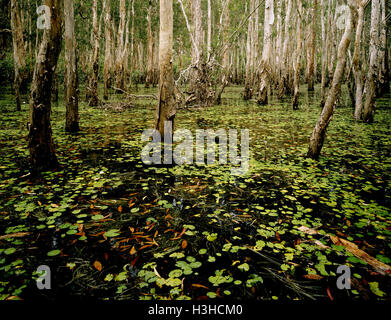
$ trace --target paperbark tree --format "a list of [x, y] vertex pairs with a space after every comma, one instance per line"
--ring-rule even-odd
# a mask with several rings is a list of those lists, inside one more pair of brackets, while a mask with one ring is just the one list
[[346, 64], [347, 56], [347, 51], [351, 41], [352, 35], [353, 19], [355, 15], [355, 0], [348, 0], [350, 14], [346, 21], [345, 30], [338, 47], [337, 58], [337, 62], [331, 86], [323, 109], [319, 119], [314, 129], [311, 137], [307, 156], [315, 160], [319, 158], [320, 153], [323, 146], [326, 133], [328, 126], [332, 119], [335, 109], [337, 98], [341, 92], [342, 80]]
[[254, 12], [255, 4], [255, 0], [250, 0], [249, 12], [250, 14], [248, 21], [248, 27], [246, 47], [246, 72], [245, 81], [244, 96], [244, 100], [251, 100], [253, 93], [253, 81], [254, 63], [253, 65], [254, 59], [253, 60], [254, 53], [253, 49], [254, 39], [254, 15], [250, 13]]
[[216, 93], [216, 103], [221, 105], [221, 97], [223, 92], [225, 88], [229, 83], [230, 63], [229, 58], [230, 60], [229, 39], [230, 16], [229, 10], [230, 0], [225, 0], [222, 16], [223, 16], [223, 27], [222, 25], [223, 33], [223, 42], [224, 46], [223, 49], [222, 70], [223, 74], [222, 75], [222, 81], [220, 89]]
[[123, 57], [126, 50], [125, 45], [125, 39], [126, 17], [126, 6], [125, 0], [120, 0], [120, 6], [119, 4], [120, 12], [120, 20], [118, 29], [117, 40], [116, 56], [115, 63], [115, 85], [117, 89], [125, 90], [124, 79], [124, 59]]
[[310, 50], [310, 58], [308, 62], [309, 66], [308, 71], [308, 91], [314, 91], [315, 71], [315, 59], [316, 37], [317, 15], [317, 0], [314, 0], [313, 2], [312, 15], [311, 13], [312, 23], [311, 33]]
[[61, 25], [62, 19], [62, 0], [45, 0], [44, 4], [50, 8], [50, 28], [44, 30], [43, 36], [35, 66], [31, 90], [29, 126], [29, 133], [28, 138], [31, 163], [34, 172], [36, 172], [57, 167], [58, 163], [55, 153], [55, 149], [52, 134], [50, 117], [51, 109], [51, 95], [53, 79], [57, 64], [59, 54], [61, 50], [62, 34], [62, 29]]
[[92, 16], [93, 24], [92, 22], [93, 52], [92, 59], [91, 64], [92, 62], [92, 68], [89, 81], [89, 85], [87, 97], [88, 98], [89, 106], [93, 107], [97, 106], [99, 102], [98, 91], [99, 62], [100, 40], [99, 28], [98, 21], [98, 0], [93, 0], [92, 11]]
[[105, 1], [105, 20], [104, 18], [105, 24], [105, 47], [104, 70], [104, 80], [103, 78], [104, 84], [104, 100], [108, 100], [108, 90], [112, 84], [112, 77], [111, 73], [113, 64], [112, 51], [112, 46], [111, 13], [111, 7], [109, 3], [108, 5], [106, 0]]
[[193, 26], [192, 39], [192, 71], [190, 77], [190, 90], [192, 97], [193, 103], [197, 105], [209, 105], [213, 101], [214, 103], [214, 92], [209, 91], [209, 77], [204, 52], [204, 32], [202, 22], [203, 13], [202, 13], [201, 0], [191, 0], [191, 9]]
[[[172, 0], [160, 0], [160, 29], [159, 62], [160, 73], [159, 84], [159, 102], [156, 109], [155, 129], [159, 131], [162, 137], [164, 137], [165, 129], [165, 123], [167, 128], [172, 131], [165, 132], [167, 133], [171, 141], [173, 135], [174, 125], [174, 120], [176, 112], [174, 89], [174, 77], [172, 63], [173, 35], [173, 5]], [[164, 141], [169, 143], [170, 141]]]
[[260, 87], [257, 100], [259, 105], [264, 105], [268, 104], [268, 91], [270, 84], [270, 75], [271, 71], [270, 66], [270, 59], [272, 52], [272, 27], [274, 23], [274, 0], [266, 0], [265, 3], [264, 33], [264, 44], [261, 63], [260, 70]]
[[68, 132], [75, 132], [79, 131], [78, 93], [78, 81], [77, 58], [75, 30], [74, 5], [74, 0], [64, 0], [64, 13], [65, 35], [64, 33], [65, 41], [65, 92], [66, 114], [66, 121], [65, 130]]
[[380, 0], [372, 0], [371, 15], [370, 45], [370, 58], [369, 67], [368, 74], [369, 72], [366, 90], [367, 90], [363, 116], [363, 121], [368, 123], [372, 123], [374, 119], [375, 107], [376, 91], [378, 72], [378, 56], [379, 34], [379, 27], [380, 5]]
[[280, 87], [278, 93], [278, 95], [281, 99], [283, 95], [291, 92], [289, 81], [290, 62], [289, 47], [290, 39], [289, 30], [291, 18], [292, 0], [285, 0], [285, 6], [286, 14], [284, 32], [284, 40], [282, 52], [282, 57], [281, 76]]
[[276, 89], [278, 90], [280, 86], [281, 77], [282, 57], [282, 14], [281, 16], [282, 10], [282, 0], [277, 0], [277, 4], [276, 15], [277, 15], [276, 22], [277, 20], [276, 27], [276, 33], [277, 35], [275, 43], [275, 71], [274, 69], [275, 83]]
[[382, 96], [390, 91], [390, 82], [387, 57], [387, 49], [388, 51], [387, 44], [388, 31], [387, 24], [387, 17], [389, 18], [387, 11], [387, 6], [385, 0], [381, 0], [381, 20], [380, 24], [381, 28], [380, 30], [379, 47], [379, 76], [378, 96]]
[[294, 93], [292, 103], [294, 111], [298, 109], [299, 100], [298, 102], [299, 97], [300, 75], [301, 68], [302, 50], [302, 14], [303, 16], [302, 0], [297, 0], [297, 34], [295, 58], [294, 73]]
[[355, 106], [354, 117], [358, 122], [361, 118], [363, 105], [363, 83], [364, 83], [362, 67], [361, 63], [362, 61], [362, 56], [361, 41], [364, 23], [364, 12], [366, 0], [359, 0], [358, 7], [357, 14], [358, 12], [355, 40], [353, 58], [352, 64], [353, 74], [355, 82], [355, 93], [354, 102]]
[[146, 74], [145, 87], [148, 89], [153, 82], [153, 59], [154, 61], [153, 52], [153, 43], [154, 41], [152, 33], [152, 0], [149, 0], [149, 5], [147, 13], [147, 39], [148, 43], [147, 60], [147, 67]]
[[327, 78], [327, 64], [328, 48], [326, 32], [325, 15], [326, 14], [325, 10], [326, 4], [325, 5], [325, 0], [321, 0], [321, 38], [322, 44], [321, 65], [321, 108], [323, 108], [325, 100], [325, 90]]
[[134, 59], [135, 53], [134, 55], [135, 47], [134, 45], [135, 41], [135, 8], [134, 3], [135, 5], [135, 0], [132, 0], [131, 5], [132, 21], [131, 34], [130, 53], [130, 57], [129, 84], [131, 86], [133, 82], [133, 72], [135, 67], [135, 63]]
[[26, 79], [26, 51], [24, 42], [23, 37], [23, 25], [21, 21], [20, 13], [18, 4], [18, 0], [11, 0], [11, 26], [12, 34], [13, 50], [14, 72], [14, 87], [16, 103], [16, 110], [19, 111], [21, 110], [21, 102], [20, 91], [22, 84]]

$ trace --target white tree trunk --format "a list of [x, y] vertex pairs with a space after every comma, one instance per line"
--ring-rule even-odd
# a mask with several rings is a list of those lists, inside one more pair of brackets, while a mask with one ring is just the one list
[[169, 141], [161, 140], [169, 143], [173, 135], [174, 121], [176, 110], [174, 91], [174, 78], [172, 64], [173, 34], [173, 7], [172, 0], [160, 0], [160, 34], [159, 57], [160, 78], [159, 81], [159, 103], [156, 110], [155, 128], [159, 131], [163, 138], [165, 131], [165, 123], [167, 128], [169, 128], [170, 132], [166, 132], [170, 137], [164, 136], [169, 139]]
[[380, 6], [380, 0], [372, 0], [371, 15], [370, 45], [370, 61], [369, 65], [367, 86], [366, 90], [367, 94], [365, 102], [363, 118], [364, 122], [371, 123], [374, 119], [375, 108], [376, 90], [376, 83], [378, 75], [378, 56], [379, 34], [379, 28]]
[[358, 16], [356, 30], [353, 58], [352, 64], [356, 90], [355, 93], [355, 107], [354, 116], [357, 121], [361, 119], [363, 104], [363, 75], [361, 61], [362, 63], [362, 58], [361, 41], [364, 23], [364, 1], [360, 1], [362, 2], [358, 6]]
[[295, 58], [294, 73], [294, 92], [292, 104], [294, 110], [298, 109], [299, 101], [298, 102], [299, 97], [300, 75], [301, 68], [302, 50], [302, 41], [303, 43], [302, 34], [302, 14], [303, 16], [302, 0], [297, 0], [297, 33]]
[[260, 70], [260, 87], [258, 97], [258, 104], [263, 105], [268, 104], [268, 91], [270, 84], [270, 76], [269, 76], [271, 72], [270, 67], [270, 60], [272, 52], [272, 27], [274, 23], [274, 0], [266, 0], [265, 3], [264, 33], [264, 45], [262, 55], [261, 65]]

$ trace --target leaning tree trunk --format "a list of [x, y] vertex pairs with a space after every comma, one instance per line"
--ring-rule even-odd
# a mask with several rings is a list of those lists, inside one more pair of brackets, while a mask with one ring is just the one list
[[368, 73], [367, 92], [364, 109], [363, 117], [363, 121], [368, 123], [372, 123], [374, 119], [375, 108], [376, 90], [376, 85], [378, 74], [378, 55], [379, 33], [379, 26], [380, 4], [380, 0], [372, 0], [371, 15], [370, 45], [370, 60]]
[[272, 51], [272, 28], [274, 21], [274, 0], [266, 0], [265, 3], [264, 33], [264, 44], [261, 63], [260, 72], [260, 87], [257, 100], [259, 105], [264, 105], [268, 104], [268, 88], [270, 85], [270, 72], [271, 74], [270, 65], [270, 59]]
[[155, 129], [159, 131], [162, 137], [164, 137], [165, 127], [169, 130], [166, 134], [168, 134], [168, 141], [161, 139], [168, 143], [172, 140], [176, 110], [174, 90], [174, 77], [172, 63], [173, 35], [173, 5], [172, 0], [160, 0], [160, 35], [159, 58], [160, 77], [159, 82], [159, 102], [156, 111]]
[[13, 46], [14, 74], [14, 87], [16, 102], [16, 107], [17, 111], [21, 111], [21, 106], [20, 89], [22, 84], [26, 78], [26, 60], [25, 62], [26, 52], [25, 47], [23, 39], [23, 25], [21, 22], [19, 9], [17, 0], [11, 0], [11, 23]]
[[297, 0], [297, 9], [298, 13], [297, 18], [297, 37], [296, 58], [294, 70], [294, 93], [292, 103], [293, 109], [296, 110], [298, 109], [299, 101], [299, 92], [300, 80], [301, 62], [302, 56], [301, 58], [302, 50], [302, 16], [303, 12], [302, 7], [302, 0]]
[[65, 92], [66, 114], [66, 123], [65, 130], [68, 132], [75, 132], [79, 131], [79, 123], [78, 100], [78, 81], [77, 58], [75, 30], [74, 7], [73, 0], [64, 0], [64, 9], [65, 31], [65, 65], [66, 69], [65, 74]]
[[29, 134], [28, 139], [29, 143], [30, 157], [34, 173], [57, 167], [58, 163], [55, 153], [55, 149], [52, 134], [50, 117], [51, 109], [51, 95], [53, 79], [57, 64], [59, 54], [61, 50], [62, 34], [61, 22], [62, 18], [62, 0], [45, 0], [44, 4], [51, 8], [50, 29], [45, 30], [42, 39], [35, 66], [31, 91], [29, 127]]
[[355, 9], [355, 0], [349, 0], [350, 15], [346, 22], [345, 30], [338, 48], [337, 59], [337, 63], [329, 93], [320, 117], [314, 129], [311, 137], [307, 156], [315, 160], [318, 159], [325, 139], [326, 131], [334, 113], [336, 101], [341, 91], [342, 81], [347, 59], [347, 51], [351, 42], [352, 34], [353, 19], [355, 15], [353, 12]]

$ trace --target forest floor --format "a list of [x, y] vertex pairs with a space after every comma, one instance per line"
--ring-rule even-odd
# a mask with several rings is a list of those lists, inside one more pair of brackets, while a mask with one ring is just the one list
[[[391, 264], [391, 96], [379, 100], [374, 124], [355, 123], [346, 93], [342, 98], [330, 127], [319, 163], [306, 159], [309, 138], [320, 112], [318, 91], [312, 95], [302, 92], [300, 110], [293, 112], [289, 101], [272, 100], [269, 106], [262, 107], [241, 101], [242, 88], [232, 87], [225, 92], [222, 105], [196, 110], [179, 110], [176, 119], [177, 129], [250, 129], [250, 170], [246, 176], [237, 177], [230, 175], [230, 166], [178, 166], [171, 168], [148, 167], [142, 164], [139, 154], [145, 143], [141, 141], [141, 132], [154, 126], [155, 101], [140, 100], [132, 107], [119, 112], [89, 107], [84, 103], [80, 103], [81, 133], [77, 135], [64, 134], [65, 110], [62, 96], [58, 105], [53, 104], [52, 123], [57, 154], [62, 168], [55, 172], [45, 172], [38, 179], [29, 176], [27, 139], [28, 104], [24, 104], [22, 112], [15, 112], [10, 89], [2, 89], [0, 100], [0, 299], [119, 299], [214, 299], [224, 298], [269, 300], [352, 299], [391, 299], [391, 277], [382, 264]], [[50, 266], [52, 276], [52, 290], [38, 290], [35, 281], [37, 268], [41, 265]], [[342, 265], [350, 266], [352, 274], [352, 290], [338, 290], [337, 285], [337, 268]], [[119, 102], [122, 96], [113, 96]]]

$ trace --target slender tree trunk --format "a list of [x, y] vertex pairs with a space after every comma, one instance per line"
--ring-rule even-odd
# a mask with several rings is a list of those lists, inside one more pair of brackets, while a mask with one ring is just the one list
[[326, 33], [325, 18], [325, 5], [326, 7], [325, 1], [327, 0], [321, 0], [321, 36], [322, 40], [321, 67], [321, 108], [325, 107], [324, 106], [325, 100], [325, 90], [327, 78], [327, 65], [328, 47]]
[[153, 38], [154, 39], [153, 48], [153, 64], [152, 81], [153, 87], [158, 87], [159, 77], [159, 36], [158, 31], [155, 31]]
[[152, 24], [152, 2], [153, 1], [149, 0], [149, 6], [147, 16], [147, 40], [148, 38], [147, 65], [146, 77], [145, 86], [148, 89], [153, 82], [153, 45]]
[[244, 100], [251, 100], [253, 93], [253, 73], [254, 69], [253, 60], [253, 48], [252, 44], [254, 43], [254, 19], [252, 13], [255, 7], [255, 0], [250, 0], [249, 12], [251, 14], [248, 20], [248, 27], [246, 47], [246, 72], [245, 81], [244, 96]]
[[93, 0], [92, 12], [93, 16], [93, 28], [92, 32], [93, 36], [93, 46], [92, 65], [91, 76], [90, 74], [89, 93], [88, 97], [89, 99], [89, 106], [93, 107], [97, 106], [99, 102], [98, 91], [98, 87], [99, 65], [99, 48], [100, 44], [99, 38], [100, 40], [98, 21], [98, 11], [97, 13], [98, 0]]
[[45, 0], [44, 4], [51, 8], [50, 29], [44, 31], [42, 40], [36, 62], [31, 90], [29, 129], [29, 134], [28, 139], [29, 143], [30, 157], [34, 173], [57, 167], [58, 163], [55, 153], [55, 149], [52, 134], [50, 117], [51, 109], [51, 95], [53, 78], [56, 68], [59, 54], [61, 50], [62, 34], [61, 26], [62, 14], [62, 0]]
[[350, 17], [347, 19], [344, 33], [340, 42], [338, 49], [337, 63], [329, 93], [320, 117], [314, 129], [311, 137], [307, 157], [317, 160], [319, 157], [325, 139], [326, 131], [334, 113], [337, 98], [341, 91], [342, 81], [347, 59], [347, 51], [351, 42], [353, 21], [355, 7], [354, 0], [348, 0], [350, 11]]
[[311, 16], [312, 20], [311, 37], [310, 58], [309, 62], [308, 87], [308, 91], [314, 91], [315, 73], [315, 59], [316, 37], [317, 15], [317, 0], [314, 0], [313, 3], [312, 14]]
[[276, 42], [276, 55], [275, 53], [276, 61], [275, 75], [276, 81], [276, 89], [278, 90], [281, 84], [281, 79], [282, 57], [282, 18], [281, 14], [282, 10], [282, 0], [277, 0], [277, 18], [276, 31], [277, 35]]
[[108, 90], [111, 86], [112, 76], [111, 77], [112, 65], [112, 39], [111, 22], [110, 3], [107, 3], [107, 0], [105, 0], [105, 10], [106, 8], [105, 17], [105, 47], [104, 70], [104, 100], [108, 100]]
[[289, 88], [289, 67], [290, 63], [289, 50], [289, 31], [291, 16], [292, 0], [286, 0], [285, 3], [286, 16], [285, 19], [284, 40], [282, 54], [281, 80], [278, 95], [281, 98], [290, 91]]
[[19, 111], [21, 110], [21, 103], [20, 90], [23, 83], [26, 79], [26, 52], [23, 37], [23, 25], [21, 22], [20, 14], [17, 0], [11, 0], [11, 23], [13, 46], [14, 74], [14, 87], [16, 102], [16, 110]]
[[381, 23], [380, 21], [381, 28], [380, 35], [379, 65], [379, 85], [378, 96], [382, 96], [387, 93], [388, 93], [390, 89], [390, 85], [387, 64], [387, 35], [388, 31], [387, 24], [387, 8], [385, 0], [381, 0]]
[[115, 60], [115, 85], [117, 89], [125, 90], [124, 77], [124, 51], [126, 50], [125, 45], [125, 41], [126, 15], [126, 0], [120, 0], [119, 8], [120, 14], [120, 20], [118, 28], [117, 41], [116, 55]]
[[258, 84], [254, 87], [253, 91], [256, 92], [258, 88], [259, 78], [259, 74], [260, 74], [258, 69], [257, 66], [259, 66], [259, 58], [260, 54], [259, 53], [260, 49], [259, 42], [259, 15], [260, 11], [259, 9], [261, 0], [255, 0], [254, 9], [254, 20], [252, 40], [253, 44], [252, 45], [252, 56], [251, 54], [252, 62], [252, 79], [253, 85]]
[[[336, 24], [337, 18], [337, 10], [335, 9], [336, 5], [337, 5], [336, 0], [330, 0], [330, 4], [329, 13], [330, 13], [329, 20], [329, 30], [328, 35], [329, 33], [328, 44], [329, 45], [328, 52], [328, 74], [331, 78], [332, 73], [333, 74], [335, 58], [336, 44], [335, 46], [337, 34]], [[333, 13], [334, 13], [334, 17], [333, 18]], [[334, 8], [335, 12], [333, 12]], [[329, 81], [327, 82], [330, 82], [330, 78]]]
[[28, 19], [28, 38], [29, 38], [27, 42], [28, 44], [28, 63], [30, 68], [29, 68], [31, 71], [32, 67], [33, 60], [32, 57], [32, 18], [31, 16], [32, 8], [30, 0], [28, 0], [28, 13], [27, 11]]
[[215, 101], [215, 93], [209, 90], [209, 77], [207, 67], [204, 56], [204, 32], [202, 22], [202, 13], [201, 0], [191, 0], [192, 8], [192, 18], [194, 31], [192, 36], [194, 41], [192, 41], [192, 62], [193, 68], [190, 80], [190, 90], [193, 96], [194, 103], [200, 105], [208, 105]]
[[66, 114], [66, 123], [65, 130], [68, 132], [75, 132], [79, 131], [79, 123], [78, 100], [78, 81], [77, 58], [75, 30], [74, 7], [73, 0], [64, 0], [64, 9], [65, 31], [65, 65], [66, 69], [65, 74], [65, 92]]
[[[159, 131], [163, 138], [166, 132], [166, 137], [169, 141], [162, 139], [164, 142], [169, 143], [172, 139], [174, 127], [174, 120], [176, 112], [174, 89], [174, 78], [172, 64], [173, 34], [173, 5], [172, 0], [160, 0], [160, 35], [159, 58], [160, 77], [159, 82], [159, 103], [156, 110], [155, 128]], [[167, 131], [165, 132], [165, 126]]]
[[292, 104], [294, 110], [298, 110], [299, 100], [300, 75], [301, 66], [302, 52], [302, 17], [303, 13], [302, 6], [302, 0], [297, 0], [297, 9], [298, 13], [297, 18], [297, 37], [296, 44], [297, 44], [295, 56], [296, 58], [294, 70], [294, 92]]
[[132, 5], [131, 13], [132, 11], [132, 20], [131, 35], [130, 54], [130, 59], [129, 82], [129, 86], [131, 86], [133, 82], [133, 74], [135, 67], [135, 63], [134, 59], [135, 55], [135, 48], [134, 44], [135, 40], [134, 41], [135, 35], [135, 5], [134, 7], [135, 0], [132, 0], [131, 7]]
[[123, 90], [126, 90], [128, 84], [129, 66], [129, 53], [128, 55], [129, 49], [129, 35], [130, 11], [130, 7], [128, 10], [125, 31], [125, 40], [122, 55], [122, 63], [123, 67], [122, 80]]
[[230, 53], [228, 40], [229, 40], [230, 15], [229, 10], [230, 0], [225, 0], [225, 6], [223, 10], [223, 17], [224, 15], [223, 24], [223, 38], [224, 48], [222, 66], [222, 73], [223, 71], [221, 87], [217, 92], [216, 103], [221, 105], [221, 96], [225, 88], [229, 84], [230, 63], [229, 58], [230, 60]]
[[363, 30], [364, 22], [364, 6], [365, 2], [360, 0], [362, 2], [358, 4], [358, 16], [356, 30], [353, 58], [352, 64], [354, 80], [355, 80], [355, 88], [356, 88], [354, 101], [355, 105], [354, 116], [357, 122], [361, 119], [363, 104], [363, 77], [362, 66], [361, 64], [362, 60], [361, 39]]
[[268, 91], [270, 84], [270, 75], [271, 71], [270, 64], [270, 60], [272, 52], [272, 27], [274, 23], [274, 0], [265, 0], [265, 8], [264, 31], [264, 44], [261, 63], [260, 72], [260, 87], [258, 97], [258, 105], [264, 105], [268, 104]]
[[379, 34], [379, 28], [380, 6], [380, 0], [372, 0], [371, 15], [370, 45], [370, 61], [368, 73], [367, 90], [367, 94], [365, 102], [363, 117], [363, 121], [368, 123], [372, 123], [374, 119], [375, 107], [376, 92], [378, 72], [378, 56]]

